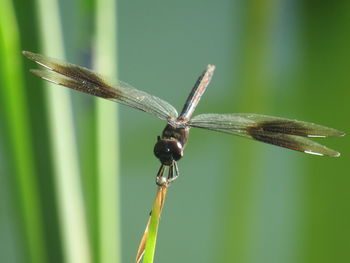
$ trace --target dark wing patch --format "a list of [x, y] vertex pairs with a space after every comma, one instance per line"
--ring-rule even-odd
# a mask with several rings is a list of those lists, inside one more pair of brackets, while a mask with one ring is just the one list
[[[42, 55], [26, 51], [23, 51], [23, 54], [28, 58], [34, 61], [40, 65], [48, 69], [68, 77], [82, 81], [88, 82], [97, 86], [105, 86], [106, 82], [103, 77], [96, 73], [86, 68], [69, 63], [52, 58], [47, 57]], [[110, 88], [107, 85], [106, 89]], [[98, 96], [95, 93], [94, 95]]]
[[340, 153], [334, 150], [310, 140], [306, 138], [293, 135], [278, 133], [267, 131], [261, 132], [263, 131], [252, 128], [249, 128], [248, 131], [249, 135], [254, 139], [258, 141], [286, 148], [302, 152], [315, 155], [324, 156], [336, 157], [340, 156]]
[[242, 113], [243, 114], [203, 114], [196, 116], [187, 124], [192, 127], [196, 127], [244, 137], [271, 144], [290, 149], [310, 154], [336, 157], [340, 155], [339, 153], [322, 145], [303, 137], [332, 137], [343, 136], [344, 133], [335, 129], [311, 123], [301, 121], [263, 115]]
[[40, 77], [53, 83], [99, 97], [116, 101], [117, 102], [140, 110], [151, 114], [163, 120], [176, 119], [178, 114], [175, 108], [167, 102], [157, 97], [136, 89], [126, 83], [120, 81], [115, 84], [112, 84], [100, 75], [86, 68], [82, 67], [62, 61], [26, 51], [22, 51], [24, 55], [50, 71], [32, 70], [31, 72]]
[[120, 94], [116, 94], [118, 93], [113, 88], [109, 88], [105, 86], [98, 85], [92, 82], [87, 81], [83, 81], [78, 79], [66, 77], [65, 75], [60, 75], [56, 73], [51, 71], [47, 71], [31, 69], [30, 71], [37, 76], [55, 84], [60, 85], [82, 92], [106, 99], [116, 99], [120, 98]]
[[285, 119], [278, 119], [274, 120], [269, 120], [258, 122], [256, 128], [265, 131], [275, 133], [279, 133], [288, 134], [306, 137], [336, 137], [343, 136], [344, 133], [335, 129], [311, 123], [301, 121]]

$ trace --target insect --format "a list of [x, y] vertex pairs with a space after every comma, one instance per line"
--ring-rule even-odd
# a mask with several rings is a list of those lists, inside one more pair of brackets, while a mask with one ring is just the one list
[[[115, 84], [111, 84], [98, 74], [86, 68], [23, 50], [23, 55], [49, 70], [38, 70], [34, 69], [30, 71], [41, 78], [54, 83], [60, 85], [106, 99], [112, 100], [148, 113], [168, 122], [161, 135], [158, 137], [154, 149], [154, 155], [162, 162], [156, 178], [157, 184], [161, 185], [165, 183], [169, 184], [177, 178], [179, 174], [177, 162], [183, 157], [183, 152], [188, 140], [190, 127], [201, 128], [236, 135], [313, 155], [339, 157], [340, 153], [308, 139], [308, 137], [338, 137], [346, 134], [335, 129], [307, 122], [250, 113], [214, 114], [216, 113], [201, 114], [191, 118], [214, 73], [215, 66], [209, 64], [200, 76], [191, 91], [180, 114], [176, 110], [171, 104], [157, 97], [134, 88], [128, 84], [120, 81]], [[164, 177], [164, 170], [169, 167], [167, 178]]]

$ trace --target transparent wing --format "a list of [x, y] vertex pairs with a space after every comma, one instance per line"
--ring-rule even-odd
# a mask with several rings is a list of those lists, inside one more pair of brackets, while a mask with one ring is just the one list
[[52, 71], [35, 70], [31, 70], [32, 73], [48, 81], [73, 89], [99, 97], [115, 101], [151, 114], [161, 119], [165, 120], [177, 118], [178, 114], [175, 108], [167, 102], [157, 97], [136, 89], [126, 83], [120, 81], [115, 84], [111, 84], [104, 78], [98, 74], [86, 68], [54, 59], [38, 54], [32, 53], [27, 51], [23, 51], [23, 54], [40, 65]]
[[248, 113], [242, 113], [238, 114], [204, 114], [196, 116], [187, 124], [192, 127], [196, 127], [241, 136], [263, 142], [311, 154], [319, 155], [332, 156], [336, 157], [340, 155], [339, 153], [322, 145], [303, 137], [337, 137], [345, 135], [344, 133], [335, 129], [311, 123], [301, 121], [282, 118]]

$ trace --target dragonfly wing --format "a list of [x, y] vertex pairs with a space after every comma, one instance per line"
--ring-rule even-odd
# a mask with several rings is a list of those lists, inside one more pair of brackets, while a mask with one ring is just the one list
[[264, 132], [280, 133], [308, 137], [337, 137], [345, 135], [344, 133], [338, 130], [312, 123], [302, 121], [283, 118], [263, 115], [248, 113], [239, 113], [235, 114], [202, 114], [194, 117], [190, 122], [190, 126], [203, 126], [200, 128], [211, 128], [215, 127], [231, 131], [244, 130], [252, 126]]
[[44, 79], [63, 86], [99, 97], [115, 101], [151, 114], [161, 119], [165, 120], [177, 118], [178, 114], [175, 108], [167, 102], [157, 97], [136, 89], [126, 83], [120, 81], [113, 84], [100, 75], [86, 68], [41, 55], [25, 51], [22, 53], [27, 57], [50, 71], [35, 70], [31, 70], [32, 73]]
[[340, 156], [340, 153], [336, 151], [325, 146], [310, 140], [306, 138], [293, 135], [277, 133], [269, 132], [260, 132], [255, 130], [251, 130], [250, 133], [251, 138], [255, 139], [255, 140], [267, 143], [286, 148], [306, 153], [315, 155], [336, 157]]
[[339, 156], [339, 153], [322, 145], [302, 137], [333, 137], [345, 135], [344, 133], [334, 129], [312, 123], [269, 116], [254, 114], [245, 113], [241, 114], [204, 114], [196, 116], [189, 122], [189, 126], [207, 129], [230, 134], [241, 136], [263, 142], [303, 152], [316, 155], [335, 156], [333, 157]]

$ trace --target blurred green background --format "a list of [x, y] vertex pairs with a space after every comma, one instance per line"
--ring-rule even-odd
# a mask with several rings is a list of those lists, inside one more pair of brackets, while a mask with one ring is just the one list
[[[234, 1], [230, 0], [212, 1], [107, 1], [1, 0], [0, 6], [0, 262], [133, 262], [155, 193], [154, 180], [159, 164], [152, 152], [156, 137], [163, 129], [164, 123], [148, 115], [123, 106], [117, 107], [114, 103], [55, 86], [48, 88], [46, 83], [31, 75], [28, 70], [37, 66], [20, 55], [21, 50], [29, 50], [95, 69], [104, 75], [116, 77], [138, 88], [167, 100], [180, 110], [195, 81], [207, 64], [213, 64], [217, 67], [213, 80], [195, 113], [253, 112], [310, 121], [339, 129], [349, 133], [350, 93], [350, 1]], [[350, 262], [350, 162], [350, 137], [331, 139], [319, 141], [341, 152], [341, 158], [325, 158], [303, 154], [223, 134], [193, 128], [183, 161], [179, 163], [181, 177], [170, 187], [160, 224], [155, 262], [238, 262], [242, 263], [281, 262]]]

